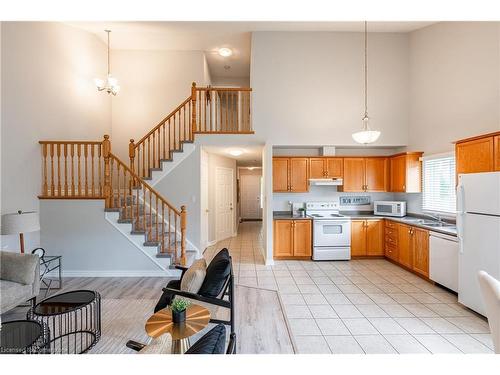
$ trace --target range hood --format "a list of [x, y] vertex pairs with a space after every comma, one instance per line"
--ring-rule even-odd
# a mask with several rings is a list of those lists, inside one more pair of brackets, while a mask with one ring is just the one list
[[339, 178], [313, 178], [309, 179], [309, 185], [320, 186], [339, 186], [343, 185], [343, 179]]

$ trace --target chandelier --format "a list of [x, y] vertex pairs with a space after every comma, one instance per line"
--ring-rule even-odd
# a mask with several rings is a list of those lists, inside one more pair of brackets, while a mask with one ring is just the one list
[[110, 70], [110, 34], [111, 30], [104, 30], [107, 34], [107, 76], [105, 80], [97, 78], [94, 81], [97, 87], [98, 91], [105, 91], [109, 94], [116, 96], [120, 89], [120, 87], [118, 84], [118, 80], [111, 75]]

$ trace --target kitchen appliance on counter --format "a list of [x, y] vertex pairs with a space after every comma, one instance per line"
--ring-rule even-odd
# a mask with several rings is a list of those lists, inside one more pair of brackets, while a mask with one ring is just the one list
[[313, 219], [313, 260], [350, 260], [351, 256], [351, 221], [349, 217], [339, 214], [339, 201], [335, 202], [306, 202], [306, 208], [307, 216]]
[[459, 249], [458, 238], [454, 236], [443, 234], [433, 231], [431, 231], [429, 237], [429, 278], [435, 282], [453, 291], [458, 292], [458, 265]]
[[374, 214], [377, 215], [383, 216], [402, 217], [406, 216], [406, 202], [402, 201], [374, 201]]
[[486, 315], [478, 280], [478, 271], [483, 270], [496, 279], [500, 279], [500, 172], [488, 172], [486, 173], [475, 173], [459, 175], [459, 181], [457, 189], [457, 230], [459, 242], [458, 293], [458, 301], [468, 307], [482, 315]]

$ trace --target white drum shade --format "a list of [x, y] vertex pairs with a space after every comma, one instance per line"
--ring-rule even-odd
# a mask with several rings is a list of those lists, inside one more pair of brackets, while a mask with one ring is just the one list
[[6, 214], [2, 215], [1, 230], [1, 235], [8, 235], [32, 232], [40, 230], [39, 216], [37, 212], [23, 212], [19, 213]]

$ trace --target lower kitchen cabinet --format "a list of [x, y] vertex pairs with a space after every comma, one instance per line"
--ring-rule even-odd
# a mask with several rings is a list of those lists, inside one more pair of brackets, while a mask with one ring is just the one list
[[358, 256], [384, 256], [384, 245], [383, 247], [384, 231], [383, 220], [378, 219], [376, 220], [352, 220], [351, 225], [351, 256], [355, 257]]
[[425, 277], [429, 277], [429, 231], [404, 224], [396, 223], [391, 223], [387, 220], [385, 230], [385, 255], [389, 258], [403, 266]]
[[413, 250], [412, 269], [416, 272], [426, 277], [429, 277], [429, 232], [426, 230], [418, 228], [413, 228]]
[[398, 262], [404, 266], [408, 268], [412, 268], [412, 227], [404, 224], [398, 224]]
[[274, 259], [291, 259], [295, 258], [299, 259], [310, 258], [312, 255], [312, 225], [311, 220], [274, 220]]

